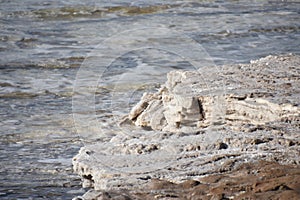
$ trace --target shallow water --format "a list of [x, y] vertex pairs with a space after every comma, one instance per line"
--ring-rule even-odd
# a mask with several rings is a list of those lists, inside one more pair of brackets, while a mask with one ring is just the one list
[[[93, 90], [87, 91], [88, 95], [95, 94], [94, 107], [101, 131], [110, 135], [112, 130], [119, 131], [113, 124], [118, 117], [128, 112], [143, 92], [157, 89], [166, 79], [165, 73], [173, 69], [192, 69], [196, 67], [178, 55], [180, 48], [173, 52], [166, 51], [162, 48], [172, 47], [187, 42], [187, 47], [182, 45], [185, 54], [194, 58], [198, 55], [192, 49], [188, 49], [189, 42], [200, 45], [202, 53], [209, 58], [209, 62], [218, 65], [224, 64], [246, 62], [269, 54], [300, 53], [300, 4], [294, 1], [162, 1], [141, 2], [119, 1], [84, 2], [76, 0], [68, 1], [55, 1], [37, 2], [32, 0], [17, 2], [1, 0], [0, 5], [0, 117], [0, 155], [1, 162], [0, 199], [69, 199], [84, 192], [81, 188], [80, 179], [72, 172], [71, 159], [84, 144], [82, 131], [85, 127], [73, 120], [73, 114], [79, 113], [84, 119], [88, 119], [90, 108], [85, 110], [85, 106], [72, 108], [72, 96], [76, 101], [79, 81], [77, 72], [84, 72], [86, 66], [92, 63], [96, 74], [81, 74], [88, 82], [93, 79], [97, 81]], [[111, 59], [113, 62], [108, 66], [101, 62], [103, 57], [122, 53], [120, 45], [130, 39], [134, 41], [144, 41], [145, 49], [136, 48]], [[109, 42], [111, 49], [107, 50], [104, 55], [97, 55], [104, 46], [103, 40]], [[152, 36], [146, 27], [155, 27], [154, 31], [160, 32], [165, 38]], [[86, 135], [92, 139], [99, 130], [92, 131]], [[146, 48], [156, 44], [163, 49]], [[99, 56], [93, 62], [92, 56]], [[198, 58], [205, 64], [204, 58]]]

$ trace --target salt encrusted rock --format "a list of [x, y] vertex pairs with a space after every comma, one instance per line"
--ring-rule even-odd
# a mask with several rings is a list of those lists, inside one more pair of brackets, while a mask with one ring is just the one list
[[[187, 180], [200, 178], [208, 174], [228, 173], [244, 162], [253, 162], [259, 160], [275, 161], [282, 164], [300, 165], [299, 157], [300, 131], [300, 111], [299, 107], [300, 91], [300, 56], [288, 55], [284, 56], [271, 56], [246, 64], [227, 66], [202, 68], [198, 71], [173, 71], [168, 74], [168, 80], [156, 94], [144, 94], [140, 102], [132, 109], [127, 119], [133, 122], [130, 132], [114, 134], [109, 138], [84, 146], [73, 160], [74, 171], [80, 175], [84, 181], [84, 186], [91, 187], [97, 190], [105, 189], [138, 188], [145, 188], [151, 180], [162, 179], [177, 183]], [[139, 131], [134, 125], [151, 128], [147, 133]]]
[[[251, 65], [242, 65], [233, 67], [225, 66], [222, 71], [212, 73], [210, 69], [203, 68], [197, 72], [173, 71], [168, 74], [168, 79], [166, 83], [159, 92], [152, 94], [145, 94], [135, 108], [133, 108], [129, 117], [137, 126], [150, 127], [155, 130], [174, 132], [187, 132], [198, 131], [207, 126], [226, 123], [232, 126], [240, 126], [240, 124], [247, 124], [262, 125], [269, 122], [287, 119], [299, 119], [299, 107], [290, 103], [286, 103], [285, 87], [299, 86], [299, 80], [295, 77], [299, 76], [299, 70], [293, 66], [299, 62], [295, 57], [274, 57], [270, 56], [258, 61], [252, 61]], [[286, 73], [285, 69], [293, 68], [295, 73], [288, 77], [282, 77], [282, 73]], [[234, 74], [234, 79], [226, 74]], [[199, 80], [203, 74], [208, 76], [203, 77], [203, 80]], [[253, 67], [253, 71], [249, 72], [250, 67]], [[283, 62], [288, 60], [293, 64]], [[224, 91], [216, 93], [219, 89]], [[222, 76], [222, 80], [218, 79]], [[239, 81], [237, 84], [235, 80]], [[216, 77], [211, 76], [212, 74]]]

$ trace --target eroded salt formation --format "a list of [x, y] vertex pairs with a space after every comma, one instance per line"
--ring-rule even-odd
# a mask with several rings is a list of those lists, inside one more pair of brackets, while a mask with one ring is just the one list
[[[157, 93], [149, 94], [144, 94], [140, 101], [132, 110], [125, 121], [121, 122], [121, 126], [133, 127], [131, 134], [118, 134], [104, 141], [87, 145], [81, 149], [78, 155], [73, 159], [74, 171], [83, 177], [84, 187], [91, 187], [97, 190], [119, 189], [123, 188], [132, 189], [145, 188], [150, 181], [156, 179], [162, 179], [177, 183], [191, 179], [196, 180], [209, 174], [228, 173], [242, 163], [260, 160], [273, 161], [283, 164], [299, 165], [300, 137], [300, 109], [299, 105], [300, 93], [300, 57], [293, 55], [286, 55], [282, 56], [270, 56], [245, 64], [229, 66], [201, 68], [197, 71], [173, 71], [168, 74], [168, 80]], [[147, 133], [138, 131], [134, 126], [143, 127], [150, 129]]]
[[135, 125], [145, 127], [150, 127], [155, 130], [173, 132], [185, 132], [198, 131], [205, 127], [225, 124], [229, 125], [233, 128], [239, 128], [242, 124], [259, 125], [265, 125], [266, 123], [285, 120], [292, 121], [299, 119], [299, 109], [297, 99], [299, 99], [299, 81], [297, 75], [298, 71], [297, 66], [291, 66], [290, 63], [296, 61], [289, 57], [289, 62], [284, 62], [286, 58], [268, 57], [257, 61], [253, 61], [251, 65], [229, 66], [225, 66], [219, 71], [212, 72], [208, 69], [202, 68], [199, 72], [173, 71], [168, 74], [168, 81], [156, 94], [149, 94], [145, 93], [141, 100], [132, 110], [129, 115], [129, 119], [133, 121]]

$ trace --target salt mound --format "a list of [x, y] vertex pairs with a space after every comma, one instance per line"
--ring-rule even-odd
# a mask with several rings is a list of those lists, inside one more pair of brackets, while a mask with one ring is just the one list
[[223, 66], [217, 69], [209, 67], [202, 68], [197, 71], [173, 71], [168, 74], [168, 79], [158, 92], [150, 94], [144, 94], [140, 101], [131, 111], [121, 125], [126, 126], [146, 128], [150, 131], [133, 134], [118, 134], [104, 141], [99, 141], [81, 148], [80, 153], [73, 158], [74, 171], [82, 177], [84, 187], [91, 187], [97, 190], [118, 189], [122, 188], [133, 189], [146, 187], [151, 180], [162, 179], [177, 183], [192, 179], [198, 179], [208, 174], [213, 174], [229, 172], [241, 164], [258, 160], [274, 161], [284, 164], [299, 165], [300, 126], [300, 109], [299, 105], [300, 93], [300, 57], [293, 55], [285, 55], [283, 56], [269, 56], [246, 64]]

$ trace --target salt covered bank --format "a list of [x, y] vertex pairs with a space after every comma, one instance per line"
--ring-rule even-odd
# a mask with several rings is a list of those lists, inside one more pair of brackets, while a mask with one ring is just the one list
[[[163, 180], [173, 184], [179, 184], [191, 180], [198, 181], [206, 177], [214, 175], [230, 174], [246, 163], [270, 162], [295, 167], [299, 173], [300, 131], [300, 108], [299, 104], [300, 94], [300, 56], [294, 55], [284, 55], [280, 56], [269, 56], [253, 61], [249, 64], [227, 65], [216, 68], [208, 66], [195, 71], [173, 71], [169, 73], [165, 84], [155, 93], [145, 93], [138, 104], [134, 106], [126, 118], [120, 122], [120, 126], [148, 128], [149, 133], [140, 135], [126, 134], [117, 135], [105, 141], [97, 142], [82, 147], [79, 153], [73, 160], [74, 171], [82, 177], [84, 187], [90, 187], [101, 192], [93, 192], [81, 198], [89, 199], [103, 195], [103, 191], [108, 191], [124, 189], [137, 191], [149, 188], [148, 193], [156, 194], [151, 185], [154, 181]], [[221, 194], [227, 198], [235, 197], [242, 192], [229, 194], [225, 192]], [[208, 189], [203, 195], [207, 197], [211, 191]], [[288, 187], [293, 190], [292, 186]]]

